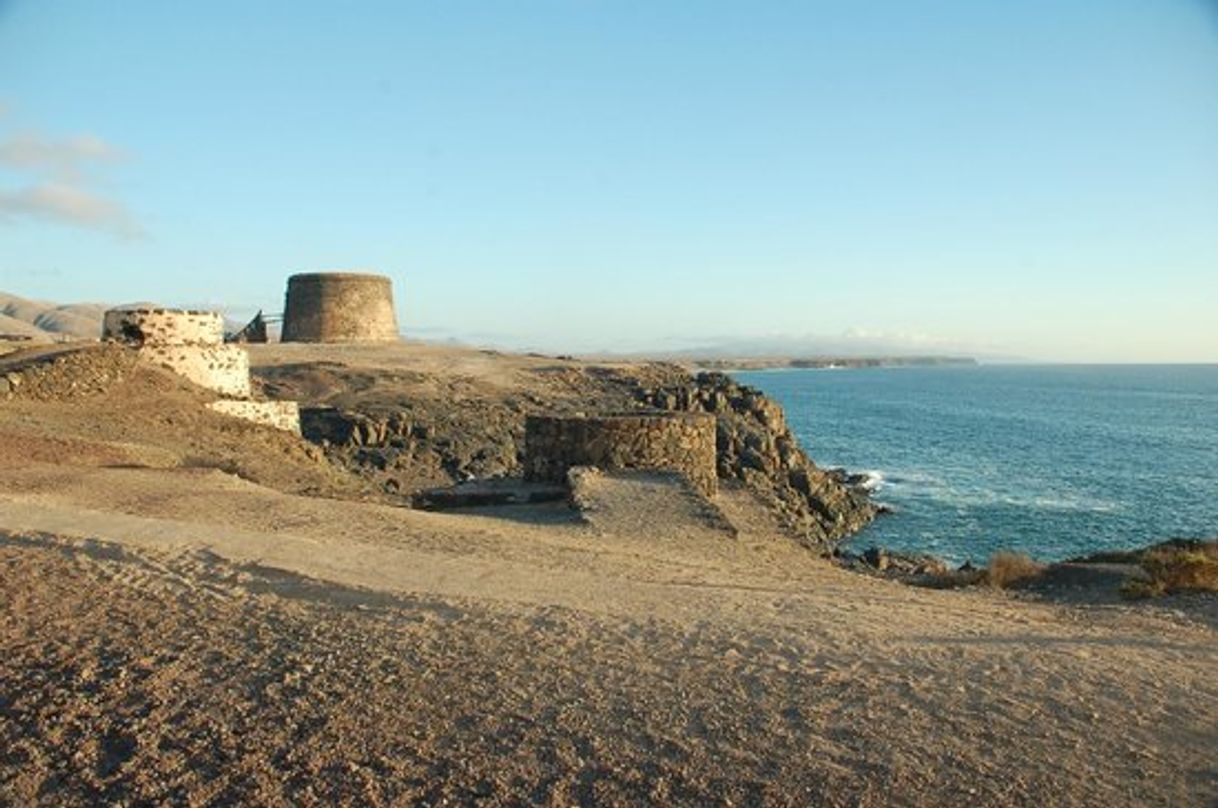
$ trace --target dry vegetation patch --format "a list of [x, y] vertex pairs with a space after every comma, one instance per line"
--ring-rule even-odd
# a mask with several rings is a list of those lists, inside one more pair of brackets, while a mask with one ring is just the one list
[[996, 589], [1008, 589], [1028, 584], [1040, 577], [1048, 567], [1025, 554], [1008, 551], [1000, 551], [993, 554], [985, 567], [978, 568], [967, 565], [958, 569], [947, 569], [943, 571], [920, 575], [908, 579], [910, 583], [932, 589], [955, 589], [967, 587], [986, 585]]
[[1122, 589], [1123, 594], [1132, 598], [1142, 598], [1186, 592], [1218, 592], [1218, 540], [1206, 542], [1193, 542], [1161, 546], [1146, 551], [1139, 561], [1147, 576], [1146, 580], [1130, 578]]
[[1041, 575], [1046, 567], [1025, 554], [1006, 551], [999, 551], [992, 556], [985, 570], [984, 579], [989, 586], [1003, 589], [1027, 583]]

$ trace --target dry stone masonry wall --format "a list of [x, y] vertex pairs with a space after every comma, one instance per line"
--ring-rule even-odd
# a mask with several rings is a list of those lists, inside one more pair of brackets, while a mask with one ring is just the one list
[[709, 497], [717, 492], [716, 459], [716, 421], [712, 415], [688, 413], [629, 413], [601, 416], [531, 416], [526, 420], [524, 460], [526, 478], [541, 481], [564, 481], [571, 467], [594, 466], [607, 470], [640, 469], [677, 471], [686, 477], [696, 490]]
[[165, 345], [214, 345], [223, 343], [223, 321], [221, 315], [212, 311], [167, 309], [161, 308], [121, 308], [105, 311], [103, 319], [103, 339], [138, 345], [147, 343]]
[[169, 368], [197, 384], [227, 396], [246, 399], [251, 393], [248, 357], [244, 349], [223, 343], [223, 319], [216, 312], [158, 309], [119, 309], [106, 311], [103, 322], [103, 339], [127, 344], [137, 350], [141, 358]]
[[224, 399], [209, 403], [209, 408], [216, 412], [278, 429], [298, 433], [300, 429], [300, 413], [297, 403], [292, 401], [248, 401]]
[[307, 273], [290, 276], [288, 283], [285, 304], [282, 337], [283, 342], [312, 342], [327, 343], [395, 341], [399, 338], [390, 278], [384, 276], [360, 273]]
[[717, 419], [718, 477], [742, 482], [771, 503], [783, 520], [807, 545], [824, 549], [867, 525], [878, 511], [864, 491], [847, 483], [842, 474], [818, 468], [809, 458], [787, 426], [781, 406], [756, 389], [737, 383], [723, 373], [702, 373], [684, 383], [637, 390], [639, 401], [647, 407], [690, 413], [712, 413]]
[[25, 361], [10, 362], [4, 371], [0, 372], [0, 400], [15, 398], [42, 401], [57, 401], [103, 394], [129, 374], [139, 360], [133, 353], [117, 345], [104, 343], [90, 345], [80, 350], [73, 350]]
[[103, 340], [126, 345], [135, 350], [141, 359], [166, 367], [198, 385], [213, 390], [226, 398], [207, 405], [214, 411], [277, 428], [300, 433], [298, 405], [290, 401], [252, 401], [248, 354], [240, 346], [223, 344], [223, 318], [215, 312], [151, 308], [111, 309], [105, 313], [103, 321]]

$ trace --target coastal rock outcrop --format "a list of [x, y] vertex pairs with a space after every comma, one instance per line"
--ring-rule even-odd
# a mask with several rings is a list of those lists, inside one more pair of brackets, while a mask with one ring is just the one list
[[638, 398], [647, 406], [674, 411], [713, 413], [717, 418], [717, 467], [719, 479], [740, 481], [762, 496], [779, 513], [786, 525], [811, 546], [826, 547], [865, 526], [876, 516], [877, 508], [860, 489], [845, 482], [840, 475], [819, 468], [807, 456], [788, 427], [781, 406], [757, 389], [739, 384], [723, 373], [703, 372], [683, 383], [639, 391]]
[[428, 402], [404, 401], [394, 410], [381, 405], [365, 409], [361, 407], [308, 406], [301, 410], [302, 435], [323, 447], [332, 460], [378, 483], [391, 493], [410, 494], [426, 489], [465, 481], [505, 477], [520, 470], [519, 447], [523, 442], [525, 410], [516, 402], [454, 402], [451, 407], [430, 406]]
[[444, 387], [440, 378], [397, 371], [395, 379], [336, 364], [269, 367], [255, 370], [268, 394], [303, 399], [302, 430], [305, 437], [323, 446], [330, 458], [391, 493], [409, 497], [427, 489], [460, 482], [523, 475], [526, 418], [531, 415], [598, 415], [653, 411], [712, 414], [715, 419], [715, 472], [719, 481], [749, 488], [771, 507], [798, 541], [821, 552], [872, 521], [878, 510], [863, 490], [838, 472], [822, 469], [810, 460], [788, 428], [781, 406], [758, 390], [738, 384], [722, 373], [691, 375], [679, 366], [661, 363], [603, 366], [564, 361], [558, 364], [537, 363], [511, 392], [475, 389], [460, 379]]

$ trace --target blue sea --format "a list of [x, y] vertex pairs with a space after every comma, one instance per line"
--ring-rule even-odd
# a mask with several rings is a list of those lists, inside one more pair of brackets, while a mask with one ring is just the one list
[[783, 403], [791, 429], [818, 465], [868, 473], [875, 499], [893, 508], [850, 542], [857, 549], [869, 546], [935, 554], [953, 562], [983, 562], [997, 549], [1021, 550], [1043, 560], [1058, 560], [1103, 549], [1131, 548], [1171, 537], [1218, 538], [1218, 365], [1092, 366], [981, 366], [737, 372], [732, 376], [765, 392]]

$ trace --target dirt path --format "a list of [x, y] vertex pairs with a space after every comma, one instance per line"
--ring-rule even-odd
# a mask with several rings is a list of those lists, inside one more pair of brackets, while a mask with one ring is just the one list
[[[756, 529], [733, 538], [608, 517], [597, 528], [572, 521], [442, 515], [280, 494], [215, 471], [45, 467], [0, 469], [0, 616], [0, 801], [89, 804], [100, 801], [401, 804], [482, 801], [501, 804], [1208, 805], [1218, 801], [1218, 647], [1213, 629], [1167, 610], [1128, 607], [1066, 608], [993, 593], [920, 591], [839, 571]], [[722, 510], [730, 515], [750, 506], [728, 493]]]

